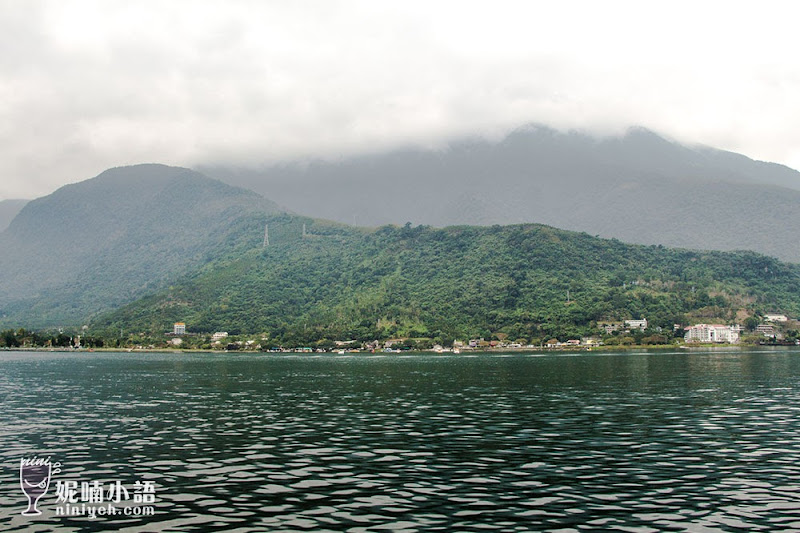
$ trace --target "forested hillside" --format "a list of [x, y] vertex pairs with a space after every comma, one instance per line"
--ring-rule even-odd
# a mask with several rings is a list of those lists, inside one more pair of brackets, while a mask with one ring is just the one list
[[[253, 248], [210, 265], [169, 288], [92, 322], [94, 332], [119, 330], [163, 333], [176, 321], [186, 322], [189, 332], [265, 333], [277, 343], [300, 345], [326, 339], [377, 339], [401, 336], [442, 338], [487, 336], [501, 332], [512, 338], [570, 337], [591, 332], [597, 321], [647, 317], [652, 325], [668, 328], [693, 318], [734, 321], [737, 313], [777, 310], [794, 315], [800, 313], [800, 268], [750, 252], [702, 252], [633, 245], [539, 225], [476, 227], [385, 227], [371, 231], [287, 216], [270, 221], [270, 245], [262, 249], [253, 235]], [[307, 236], [302, 236], [302, 223], [307, 225]]]
[[28, 203], [0, 236], [0, 325], [36, 327], [45, 326], [73, 325], [100, 311], [112, 309], [155, 290], [186, 270], [196, 267], [235, 247], [237, 227], [243, 217], [254, 214], [264, 218], [281, 211], [276, 205], [251, 191], [230, 186], [188, 169], [158, 165], [139, 165], [109, 170], [92, 179], [63, 187], [52, 194]]

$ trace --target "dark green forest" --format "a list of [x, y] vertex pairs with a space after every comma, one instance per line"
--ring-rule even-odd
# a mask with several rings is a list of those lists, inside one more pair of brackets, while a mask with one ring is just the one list
[[647, 317], [651, 327], [672, 331], [673, 325], [710, 320], [732, 322], [760, 313], [778, 311], [794, 316], [800, 315], [800, 267], [751, 252], [705, 252], [628, 244], [535, 224], [484, 227], [458, 226], [441, 229], [409, 225], [365, 229], [280, 214], [269, 219], [270, 245], [262, 247], [264, 218], [248, 218], [238, 223], [235, 249], [163, 290], [111, 313], [96, 317], [90, 324], [92, 334], [112, 336], [120, 330], [159, 334], [170, 330], [172, 322], [186, 322], [189, 332], [227, 331], [233, 334], [265, 334], [276, 344], [296, 346], [337, 339], [370, 340], [403, 337], [440, 339], [491, 337], [500, 334], [512, 339], [565, 339], [596, 333], [598, 322]]

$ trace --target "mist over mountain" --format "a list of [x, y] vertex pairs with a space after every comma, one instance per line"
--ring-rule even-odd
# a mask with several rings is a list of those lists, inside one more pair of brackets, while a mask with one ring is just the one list
[[562, 133], [543, 127], [533, 126], [516, 131], [497, 143], [479, 139], [458, 142], [441, 151], [411, 149], [333, 161], [277, 165], [257, 170], [217, 167], [204, 168], [205, 172], [231, 184], [250, 188], [297, 212], [363, 226], [410, 222], [429, 225], [539, 223], [639, 243], [717, 250], [750, 249], [786, 260], [800, 261], [800, 250], [795, 243], [800, 228], [800, 173], [782, 165], [755, 161], [742, 155], [700, 146], [688, 146], [673, 142], [645, 129], [632, 129], [624, 137], [598, 138], [576, 132]]
[[0, 236], [0, 246], [5, 252], [0, 257], [0, 321], [16, 319], [29, 326], [75, 321], [100, 310], [113, 308], [165, 283], [191, 266], [199, 265], [232, 246], [242, 218], [252, 213], [263, 216], [282, 212], [276, 205], [251, 191], [231, 186], [187, 169], [149, 164], [111, 169], [92, 179], [63, 187], [48, 196], [29, 202]]
[[11, 199], [9, 200], [4, 200], [0, 201], [0, 232], [5, 230], [13, 219], [28, 202], [28, 200], [18, 199]]

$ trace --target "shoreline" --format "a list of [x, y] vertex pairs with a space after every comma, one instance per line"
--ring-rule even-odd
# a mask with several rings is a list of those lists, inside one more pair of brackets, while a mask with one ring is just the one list
[[669, 345], [656, 345], [598, 346], [582, 348], [491, 348], [478, 350], [470, 349], [462, 349], [460, 353], [455, 353], [451, 350], [441, 352], [432, 350], [406, 350], [398, 352], [374, 352], [362, 350], [347, 352], [340, 354], [334, 351], [328, 352], [317, 352], [285, 351], [279, 352], [248, 350], [181, 349], [165, 348], [141, 349], [117, 348], [69, 349], [63, 348], [32, 347], [0, 348], [0, 352], [7, 351], [47, 353], [187, 353], [209, 354], [288, 355], [365, 355], [369, 356], [378, 355], [408, 355], [412, 354], [457, 356], [482, 354], [551, 353], [583, 353], [624, 352], [640, 350], [665, 351], [674, 350], [688, 350], [728, 349], [735, 348], [748, 349], [769, 347], [780, 348], [789, 348], [797, 345], [791, 344], [782, 345], [778, 344], [762, 345], [727, 344], [723, 343], [691, 344], [681, 343]]

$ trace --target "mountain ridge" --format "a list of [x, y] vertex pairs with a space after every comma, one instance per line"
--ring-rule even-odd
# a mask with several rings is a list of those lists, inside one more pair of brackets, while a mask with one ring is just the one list
[[800, 231], [800, 173], [786, 166], [756, 161], [742, 155], [701, 146], [690, 146], [672, 142], [644, 128], [632, 129], [624, 137], [598, 138], [577, 132], [562, 133], [545, 127], [534, 126], [514, 131], [499, 142], [471, 139], [452, 143], [447, 149], [438, 151], [412, 149], [348, 158], [333, 162], [315, 161], [270, 166], [259, 170], [205, 167], [203, 171], [224, 181], [268, 193], [271, 198], [290, 209], [311, 216], [368, 226], [410, 222], [441, 227], [462, 224], [499, 224], [538, 223], [638, 243], [721, 250], [749, 249], [788, 260], [800, 261], [795, 235]]
[[9, 226], [11, 222], [22, 209], [29, 201], [25, 199], [9, 199], [0, 201], [0, 234]]
[[0, 246], [12, 252], [0, 256], [0, 315], [20, 316], [33, 325], [61, 320], [78, 321], [87, 314], [128, 301], [186, 269], [227, 248], [226, 239], [245, 213], [276, 214], [284, 210], [254, 192], [228, 185], [188, 169], [151, 164], [110, 169], [91, 179], [62, 187], [50, 195], [28, 203], [0, 236]]

